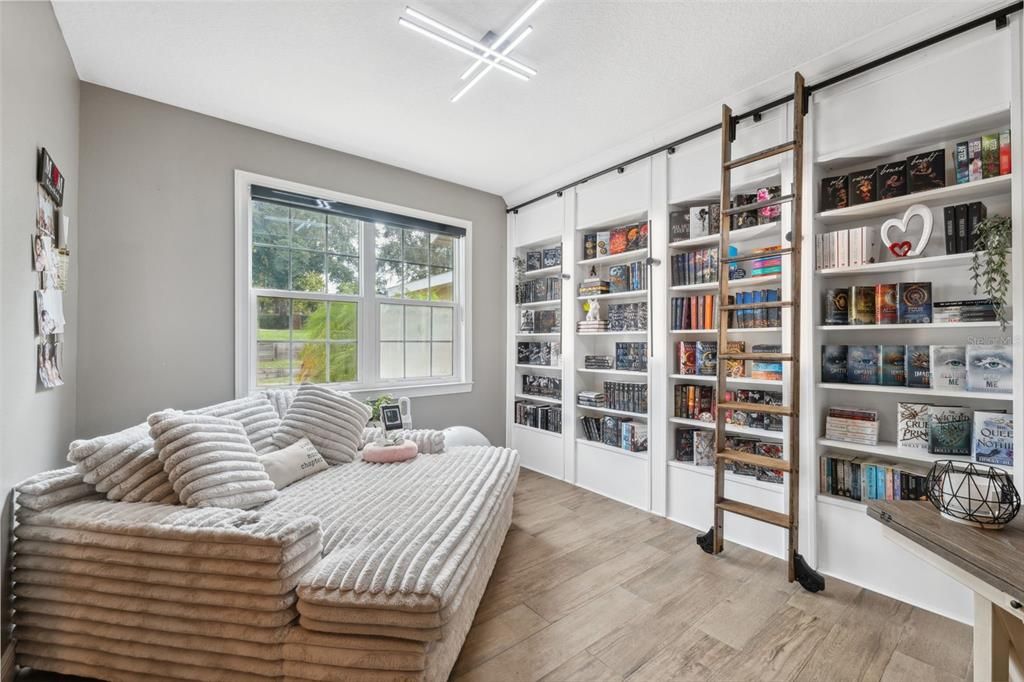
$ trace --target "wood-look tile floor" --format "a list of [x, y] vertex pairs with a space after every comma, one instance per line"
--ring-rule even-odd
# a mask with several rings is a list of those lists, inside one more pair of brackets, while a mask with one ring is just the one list
[[708, 556], [694, 544], [696, 531], [559, 481], [523, 469], [516, 494], [514, 521], [452, 677], [460, 681], [653, 681], [682, 680], [920, 681], [939, 682], [970, 679], [972, 628], [829, 577], [824, 592], [813, 595], [786, 581], [783, 561], [730, 543], [720, 557]]

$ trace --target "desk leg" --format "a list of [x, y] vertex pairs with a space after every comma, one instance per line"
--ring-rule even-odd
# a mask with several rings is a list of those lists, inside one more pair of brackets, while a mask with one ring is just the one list
[[1000, 614], [996, 613], [999, 607], [975, 591], [974, 601], [973, 663], [975, 682], [1005, 682], [1009, 680], [1009, 636]]

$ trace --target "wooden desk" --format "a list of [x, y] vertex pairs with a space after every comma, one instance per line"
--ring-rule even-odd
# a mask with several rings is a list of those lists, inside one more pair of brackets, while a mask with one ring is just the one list
[[944, 519], [929, 502], [900, 502], [870, 501], [867, 514], [883, 524], [885, 536], [974, 591], [974, 678], [976, 682], [1002, 681], [1024, 679], [1021, 657], [1024, 653], [1024, 513], [1002, 530], [985, 530]]

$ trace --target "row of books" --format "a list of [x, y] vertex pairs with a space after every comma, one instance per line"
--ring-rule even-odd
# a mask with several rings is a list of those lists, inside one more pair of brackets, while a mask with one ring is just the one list
[[933, 323], [987, 322], [994, 322], [997, 318], [996, 303], [991, 299], [970, 299], [968, 300], [961, 300], [937, 302], [933, 305]]
[[831, 288], [825, 291], [823, 319], [825, 325], [926, 324], [933, 322], [932, 282], [901, 282], [890, 284], [878, 284]]
[[714, 397], [715, 391], [714, 386], [685, 384], [675, 384], [674, 389], [673, 413], [675, 417], [705, 421], [710, 422], [714, 421], [717, 412], [716, 403]]
[[544, 249], [540, 251], [528, 251], [526, 255], [526, 261], [525, 268], [526, 272], [557, 266], [561, 265], [561, 245]]
[[854, 267], [878, 262], [880, 255], [880, 232], [878, 228], [867, 226], [836, 230], [815, 235], [815, 256], [816, 270], [826, 269]]
[[708, 329], [716, 329], [717, 296], [710, 294], [685, 297], [674, 297], [671, 301], [671, 330]]
[[[755, 429], [759, 429], [771, 431], [782, 431], [783, 424], [781, 415], [769, 414], [753, 411], [729, 409], [723, 415], [724, 421], [728, 424]], [[738, 402], [752, 404], [778, 406], [782, 405], [782, 391], [776, 391], [749, 389], [734, 390], [725, 391], [725, 402]]]
[[613, 361], [610, 356], [598, 355], [584, 355], [584, 369], [613, 369]]
[[647, 371], [647, 342], [616, 342], [615, 347], [615, 370], [628, 371], [643, 372]]
[[[714, 446], [715, 434], [713, 430], [678, 426], [675, 430], [673, 458], [678, 461], [709, 467], [714, 465], [715, 450]], [[728, 449], [782, 459], [782, 444], [774, 441], [762, 441], [757, 439], [737, 436], [727, 436], [725, 445]], [[766, 482], [783, 483], [783, 474], [781, 470], [767, 469], [737, 462], [728, 462], [725, 466], [726, 470], [731, 471], [739, 475], [750, 476]]]
[[[620, 293], [632, 291], [645, 291], [648, 286], [647, 268], [644, 261], [636, 261], [629, 263], [608, 266], [607, 279], [601, 279], [596, 273], [584, 279], [578, 286], [578, 296], [592, 296], [613, 293]], [[592, 269], [596, 271], [597, 265]]]
[[522, 393], [528, 395], [551, 398], [561, 399], [562, 393], [562, 382], [561, 378], [557, 377], [538, 375], [524, 374], [522, 378]]
[[1008, 174], [1011, 172], [1011, 149], [1010, 130], [987, 134], [956, 143], [953, 153], [956, 183], [961, 184]]
[[826, 453], [819, 457], [819, 493], [861, 501], [872, 500], [927, 500], [927, 467], [910, 464], [894, 464], [871, 458]]
[[560, 300], [561, 296], [562, 281], [561, 277], [541, 277], [516, 284], [515, 291], [517, 305], [518, 304]]
[[987, 208], [981, 201], [968, 204], [951, 205], [943, 208], [943, 218], [945, 241], [945, 249], [947, 254], [967, 253], [974, 250], [975, 232], [978, 225], [987, 218]]
[[522, 333], [555, 333], [560, 332], [561, 313], [558, 309], [543, 310], [524, 309], [520, 311], [520, 318], [519, 331]]
[[607, 322], [609, 331], [646, 331], [648, 324], [648, 305], [646, 301], [630, 303], [613, 303], [608, 305]]
[[583, 245], [583, 259], [586, 260], [648, 248], [649, 226], [647, 222], [634, 224], [585, 234]]
[[[690, 206], [670, 213], [669, 222], [669, 233], [670, 243], [721, 233], [721, 207], [719, 202], [713, 203]], [[733, 215], [730, 222], [730, 229], [734, 230], [777, 221], [781, 213], [781, 207], [777, 205], [743, 212]], [[771, 186], [757, 189], [755, 193], [734, 195], [730, 206], [735, 207], [752, 204], [781, 196], [781, 186]]]
[[[769, 328], [781, 326], [781, 308], [776, 307], [768, 308], [755, 308], [744, 310], [729, 311], [729, 319], [728, 324], [730, 328], [744, 329], [751, 328]], [[763, 289], [742, 291], [728, 297], [728, 304], [746, 305], [781, 301], [781, 289]]]
[[700, 466], [713, 466], [715, 453], [714, 444], [715, 434], [714, 430], [689, 427], [676, 427], [674, 435], [674, 445], [673, 458], [677, 461], [690, 463]]
[[562, 408], [557, 405], [540, 405], [521, 400], [515, 402], [514, 408], [515, 412], [514, 417], [515, 423], [557, 433], [562, 433]]
[[648, 388], [646, 383], [634, 383], [606, 381], [604, 384], [605, 406], [610, 409], [640, 414], [645, 414], [648, 409]]
[[717, 282], [719, 266], [718, 257], [718, 247], [699, 249], [671, 256], [671, 280], [672, 286], [679, 286], [695, 284]]
[[549, 366], [558, 367], [561, 363], [560, 344], [557, 342], [519, 342], [517, 345], [517, 364], [524, 365]]
[[632, 452], [646, 452], [648, 445], [648, 428], [646, 424], [639, 422], [635, 422], [629, 418], [608, 415], [600, 418], [583, 416], [579, 418], [580, 432], [586, 440], [598, 442]]
[[971, 456], [973, 460], [981, 464], [1013, 465], [1013, 416], [1003, 411], [977, 410], [963, 406], [941, 406], [924, 403], [898, 402], [897, 407], [897, 447], [901, 450], [916, 450], [938, 455], [955, 456]]
[[[675, 343], [676, 373], [684, 375], [697, 375], [714, 376], [717, 372], [717, 341], [681, 341]], [[782, 363], [770, 361], [751, 361], [751, 378], [765, 380], [782, 380]], [[727, 377], [746, 377], [746, 361], [730, 359], [727, 362]], [[781, 353], [781, 344], [752, 344], [751, 353]], [[728, 347], [729, 352], [745, 352], [746, 344], [741, 341], [730, 341]]]
[[928, 388], [950, 391], [1008, 393], [1012, 391], [1012, 347], [1008, 345], [982, 344], [958, 345], [822, 345], [821, 381], [825, 383], [840, 383]]
[[877, 411], [843, 407], [830, 407], [826, 415], [825, 435], [827, 439], [865, 445], [877, 445], [879, 429], [878, 416]]

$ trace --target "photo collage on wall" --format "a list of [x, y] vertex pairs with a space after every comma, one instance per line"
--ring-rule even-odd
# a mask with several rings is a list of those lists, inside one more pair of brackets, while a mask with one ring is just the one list
[[63, 373], [63, 338], [66, 322], [63, 307], [63, 296], [66, 288], [70, 255], [67, 246], [68, 218], [58, 212], [63, 200], [64, 178], [45, 149], [41, 149], [39, 154], [38, 177], [36, 196], [35, 229], [31, 239], [32, 268], [39, 278], [38, 288], [34, 293], [35, 298], [37, 345], [35, 361], [40, 384], [47, 389], [55, 388], [64, 384]]

